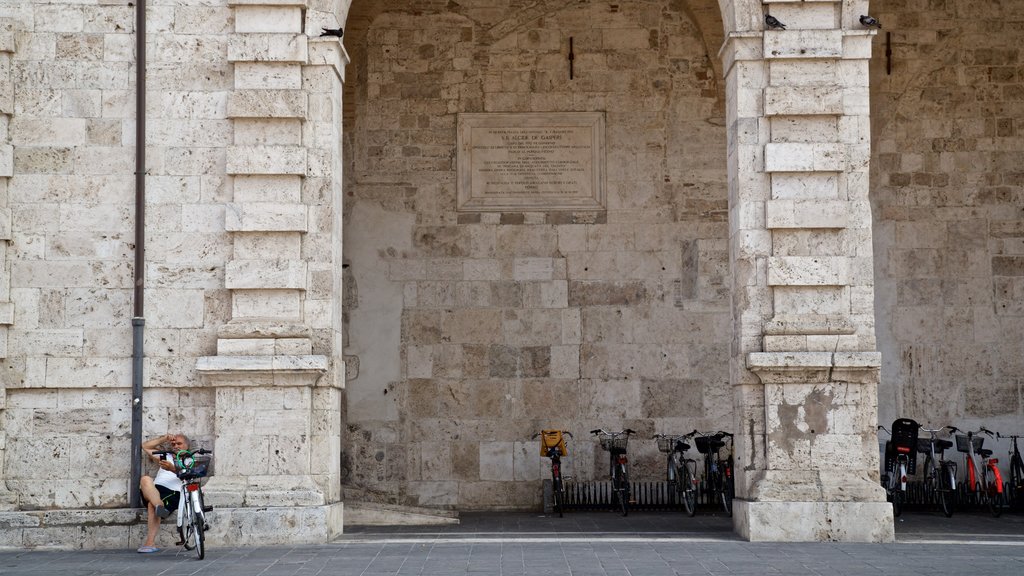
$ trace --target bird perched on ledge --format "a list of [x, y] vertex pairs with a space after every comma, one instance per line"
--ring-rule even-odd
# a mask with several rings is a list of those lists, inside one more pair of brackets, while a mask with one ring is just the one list
[[786, 26], [780, 21], [774, 17], [769, 14], [765, 16], [765, 23], [768, 28], [773, 29], [778, 29], [785, 30]]
[[342, 28], [334, 29], [326, 28], [322, 28], [323, 33], [319, 36], [322, 37], [331, 36], [335, 37], [340, 38], [342, 37], [344, 32]]
[[861, 15], [859, 18], [860, 23], [864, 26], [868, 28], [874, 28], [881, 29], [882, 27], [879, 21], [875, 18], [868, 15]]

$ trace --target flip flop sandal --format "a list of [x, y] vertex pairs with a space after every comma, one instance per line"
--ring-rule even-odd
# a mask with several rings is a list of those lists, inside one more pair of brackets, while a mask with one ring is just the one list
[[159, 548], [152, 546], [143, 546], [138, 548], [136, 552], [145, 554], [148, 553], [155, 553], [159, 551]]

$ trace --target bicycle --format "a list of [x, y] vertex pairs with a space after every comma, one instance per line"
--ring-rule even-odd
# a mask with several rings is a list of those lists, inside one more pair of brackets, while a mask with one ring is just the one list
[[681, 501], [688, 516], [693, 517], [696, 511], [696, 493], [697, 489], [696, 460], [685, 458], [685, 451], [691, 447], [685, 441], [686, 437], [682, 435], [673, 435], [657, 434], [652, 437], [657, 440], [659, 452], [667, 453], [666, 474], [670, 495], [675, 495]]
[[1001, 472], [998, 467], [998, 459], [991, 459], [992, 451], [983, 448], [984, 437], [977, 435], [983, 432], [994, 438], [994, 433], [983, 427], [976, 431], [962, 431], [954, 427], [950, 427], [956, 435], [957, 451], [965, 453], [965, 465], [967, 477], [967, 488], [975, 497], [978, 504], [983, 504], [988, 507], [990, 513], [995, 517], [999, 517], [1002, 513], [1004, 492]]
[[732, 442], [733, 434], [721, 431], [710, 433], [703, 433], [695, 430], [684, 436], [694, 438], [694, 442], [698, 452], [705, 455], [704, 462], [704, 480], [705, 490], [710, 496], [709, 500], [713, 503], [719, 503], [726, 515], [732, 517], [732, 503], [734, 495], [734, 481], [732, 473], [732, 458], [730, 445], [730, 455], [726, 458], [721, 457], [721, 450], [725, 445], [725, 438]]
[[924, 474], [923, 485], [927, 500], [937, 501], [946, 517], [951, 517], [954, 510], [954, 501], [957, 490], [957, 483], [956, 478], [957, 466], [955, 462], [944, 460], [944, 450], [952, 447], [954, 443], [936, 437], [937, 433], [947, 430], [951, 430], [952, 426], [938, 429], [929, 429], [921, 428], [920, 430], [929, 433], [929, 439], [922, 438], [918, 440], [917, 451], [926, 455], [926, 459], [923, 468]]
[[208, 475], [208, 462], [199, 462], [196, 456], [212, 455], [212, 451], [204, 449], [197, 450], [165, 451], [153, 451], [154, 456], [172, 455], [178, 470], [177, 475], [182, 482], [177, 510], [177, 529], [180, 540], [176, 545], [181, 545], [187, 550], [195, 550], [200, 561], [205, 558], [205, 533], [209, 526], [205, 514], [213, 510], [212, 506], [205, 506], [201, 486], [201, 479]]
[[598, 437], [601, 448], [609, 452], [610, 462], [610, 475], [613, 497], [617, 500], [622, 516], [627, 516], [630, 496], [630, 489], [628, 475], [628, 459], [626, 453], [629, 436], [636, 432], [628, 428], [618, 432], [610, 432], [603, 429], [593, 429], [590, 433]]
[[561, 471], [561, 457], [568, 455], [563, 434], [572, 438], [571, 432], [559, 430], [549, 430], [545, 429], [533, 435], [531, 439], [536, 439], [539, 435], [541, 439], [541, 456], [551, 459], [552, 490], [554, 503], [554, 509], [562, 518], [565, 502], [565, 488]]
[[920, 431], [929, 433], [930, 437], [918, 439], [917, 451], [924, 454], [926, 458], [923, 467], [923, 486], [927, 500], [937, 500], [943, 513], [947, 518], [952, 516], [954, 511], [954, 500], [957, 489], [957, 463], [944, 460], [944, 451], [954, 445], [951, 441], [937, 438], [936, 434], [945, 430], [953, 431], [951, 426], [937, 429], [931, 429], [921, 428]]
[[893, 504], [893, 513], [896, 518], [901, 515], [907, 496], [908, 474], [913, 474], [916, 469], [916, 450], [918, 442], [918, 431], [920, 427], [918, 423], [911, 419], [902, 418], [893, 421], [890, 430], [881, 425], [876, 428], [889, 434], [890, 440], [885, 442], [884, 457], [886, 473], [882, 475], [881, 480], [882, 485], [886, 490], [888, 499]]
[[1012, 440], [1012, 446], [1009, 452], [1010, 459], [1009, 463], [1010, 481], [1010, 485], [1015, 506], [1019, 506], [1024, 503], [1024, 461], [1018, 448], [1017, 441], [1022, 435], [1015, 435], [1001, 436], [997, 431], [997, 438], [1008, 438]]

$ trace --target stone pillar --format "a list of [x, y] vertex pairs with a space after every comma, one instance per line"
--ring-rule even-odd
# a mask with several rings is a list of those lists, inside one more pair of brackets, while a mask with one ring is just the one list
[[[11, 265], [8, 255], [8, 247], [12, 237], [12, 216], [9, 204], [8, 184], [13, 172], [13, 147], [10, 143], [8, 129], [10, 118], [14, 110], [14, 85], [11, 67], [11, 60], [15, 47], [14, 36], [5, 19], [0, 19], [0, 360], [8, 356], [8, 327], [14, 323], [14, 307], [10, 295], [10, 273]], [[4, 468], [6, 445], [6, 433], [4, 427], [0, 425], [0, 510], [12, 510], [15, 506], [16, 496], [6, 488]], [[6, 409], [6, 384], [0, 380], [0, 414]]]
[[750, 540], [803, 541], [807, 540], [892, 541], [892, 512], [878, 483], [877, 400], [880, 354], [875, 351], [871, 225], [867, 178], [870, 153], [868, 74], [871, 33], [858, 25], [858, 15], [866, 13], [866, 2], [765, 2], [788, 29], [731, 33], [723, 52], [728, 86], [731, 254], [734, 276], [734, 338], [731, 377], [735, 392], [737, 493], [735, 529]]
[[226, 263], [225, 284], [232, 297], [231, 320], [218, 329], [217, 356], [201, 358], [197, 367], [207, 385], [216, 388], [215, 475], [205, 488], [209, 499], [230, 520], [213, 528], [223, 542], [324, 542], [341, 532], [340, 474], [341, 378], [340, 343], [335, 337], [334, 288], [341, 269], [340, 232], [340, 146], [341, 80], [347, 56], [336, 38], [309, 38], [303, 31], [320, 29], [322, 13], [311, 9], [306, 0], [228, 0], [234, 11], [235, 32], [228, 39], [228, 57], [234, 66], [234, 92], [229, 96], [227, 114], [233, 123], [234, 141], [227, 151], [226, 169], [235, 195], [226, 210], [225, 229], [234, 236], [233, 258]]

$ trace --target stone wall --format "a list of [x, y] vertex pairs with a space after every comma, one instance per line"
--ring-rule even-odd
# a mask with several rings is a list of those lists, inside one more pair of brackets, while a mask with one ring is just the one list
[[[271, 400], [255, 408], [289, 420], [304, 419], [304, 451], [279, 428], [263, 426], [266, 453], [247, 456], [264, 461], [288, 447], [290, 474], [311, 473], [328, 503], [338, 500], [337, 464], [341, 376], [329, 360], [340, 347], [340, 323], [333, 294], [341, 290], [335, 259], [340, 259], [340, 92], [343, 51], [336, 39], [309, 39], [304, 31], [336, 24], [341, 1], [283, 2], [149, 0], [147, 10], [147, 98], [144, 437], [182, 430], [201, 446], [211, 447], [232, 421], [216, 416], [216, 393], [196, 370], [200, 359], [269, 349], [274, 362], [253, 360], [246, 367], [272, 366], [270, 373], [294, 371], [304, 366], [299, 362], [279, 367], [291, 354], [311, 358], [324, 387], [296, 394], [304, 401], [276, 407]], [[10, 508], [115, 508], [127, 504], [131, 415], [135, 157], [135, 1], [57, 2], [31, 0], [0, 5], [0, 257], [0, 354], [3, 358], [0, 396], [0, 455]], [[259, 399], [261, 380], [249, 374], [237, 380]], [[282, 64], [272, 59], [284, 52], [301, 55]], [[284, 178], [266, 167], [289, 166]], [[254, 318], [277, 328], [244, 324]]]
[[[880, 419], [884, 422], [905, 415], [934, 425], [985, 423], [990, 429], [1021, 431], [1024, 322], [1024, 180], [1021, 118], [1024, 114], [1024, 31], [1024, 5], [1018, 2], [925, 2], [894, 0], [873, 7], [885, 27], [875, 40], [871, 82], [873, 146], [872, 194], [875, 226], [878, 337], [884, 360], [879, 398]], [[887, 39], [891, 50], [891, 73], [886, 70]]]
[[[348, 278], [346, 295], [346, 352], [350, 370], [343, 474], [351, 495], [403, 504], [479, 508], [538, 506], [546, 462], [529, 436], [545, 426], [567, 429], [576, 434], [569, 470], [582, 479], [602, 479], [607, 473], [607, 457], [586, 434], [590, 429], [632, 427], [640, 432], [631, 450], [636, 480], [657, 480], [664, 474], [664, 462], [650, 435], [732, 426], [728, 366], [730, 329], [725, 174], [724, 93], [705, 48], [702, 32], [673, 1], [541, 3], [531, 6], [435, 7], [433, 2], [354, 3], [346, 37], [353, 59], [347, 85], [345, 248]], [[607, 204], [603, 210], [465, 213], [456, 210], [456, 123], [459, 112], [606, 111]], [[569, 80], [569, 37], [574, 38], [574, 79]]]

